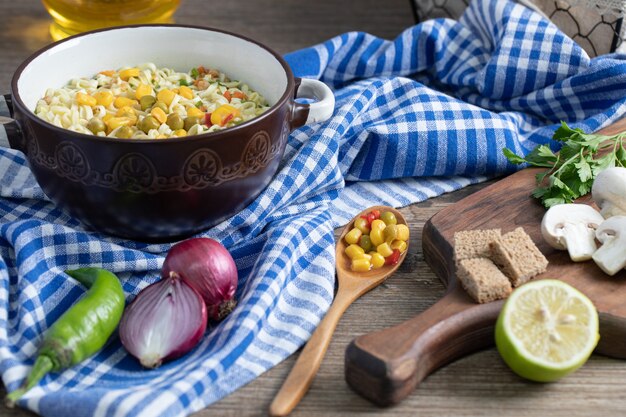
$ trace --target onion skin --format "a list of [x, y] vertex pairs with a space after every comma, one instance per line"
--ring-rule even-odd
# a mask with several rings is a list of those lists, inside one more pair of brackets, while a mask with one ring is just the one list
[[236, 290], [238, 277], [236, 264], [228, 251], [221, 243], [209, 238], [191, 238], [175, 244], [169, 251], [165, 259], [161, 273], [163, 278], [180, 277], [200, 294], [206, 303], [208, 318], [217, 321], [221, 320], [232, 311], [236, 303], [233, 298]]
[[203, 336], [207, 326], [207, 313], [206, 306], [201, 296], [193, 288], [176, 276], [158, 281], [144, 288], [126, 309], [120, 322], [119, 333], [121, 341], [126, 350], [138, 359], [145, 368], [156, 368], [164, 362], [181, 356], [196, 346]]

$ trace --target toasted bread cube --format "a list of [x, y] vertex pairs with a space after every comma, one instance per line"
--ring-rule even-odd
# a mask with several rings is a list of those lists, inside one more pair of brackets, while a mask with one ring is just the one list
[[490, 257], [494, 262], [510, 280], [513, 287], [517, 287], [528, 281], [533, 277], [545, 271], [549, 262], [522, 227], [518, 227], [513, 231], [500, 236], [490, 243]]
[[458, 264], [457, 275], [463, 286], [470, 296], [478, 303], [485, 303], [505, 298], [509, 296], [512, 291], [512, 287], [509, 280], [489, 258], [474, 258], [461, 260]]
[[489, 243], [491, 242], [501, 235], [500, 229], [490, 229], [486, 230], [468, 230], [455, 232], [454, 237], [454, 257], [457, 267], [460, 260], [478, 258], [488, 258], [490, 255]]

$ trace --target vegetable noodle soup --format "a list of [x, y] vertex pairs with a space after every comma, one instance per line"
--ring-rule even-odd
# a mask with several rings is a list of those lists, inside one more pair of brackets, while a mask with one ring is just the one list
[[104, 70], [90, 78], [74, 78], [63, 88], [47, 90], [44, 97], [36, 103], [35, 115], [57, 126], [81, 133], [128, 139], [161, 139], [194, 135], [220, 130], [243, 123], [259, 115], [268, 109], [269, 105], [261, 95], [242, 82], [230, 79], [218, 70], [199, 66], [185, 73], [168, 68], [157, 68], [155, 64], [148, 63], [133, 67], [125, 67], [118, 70]]

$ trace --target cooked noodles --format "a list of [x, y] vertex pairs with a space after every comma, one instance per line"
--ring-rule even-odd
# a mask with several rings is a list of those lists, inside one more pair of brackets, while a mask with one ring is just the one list
[[144, 139], [161, 139], [193, 135], [220, 130], [243, 123], [266, 111], [270, 107], [261, 95], [242, 82], [230, 79], [223, 73], [215, 69], [207, 69], [201, 66], [184, 73], [168, 68], [158, 68], [152, 62], [137, 66], [102, 71], [90, 78], [77, 78], [70, 80], [65, 87], [47, 90], [44, 97], [38, 101], [35, 112], [41, 118], [57, 126], [82, 133], [121, 138]]

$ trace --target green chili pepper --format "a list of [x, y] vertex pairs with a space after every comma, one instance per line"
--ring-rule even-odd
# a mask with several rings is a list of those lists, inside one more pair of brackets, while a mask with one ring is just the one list
[[68, 310], [50, 327], [45, 335], [36, 360], [28, 376], [20, 388], [7, 395], [6, 404], [10, 407], [49, 372], [54, 371], [60, 371], [76, 364], [91, 356], [102, 348], [116, 328], [123, 314], [125, 303], [124, 293], [118, 278], [112, 273], [106, 270], [98, 268], [82, 268], [65, 272], [89, 289], [84, 297], [77, 302]]

